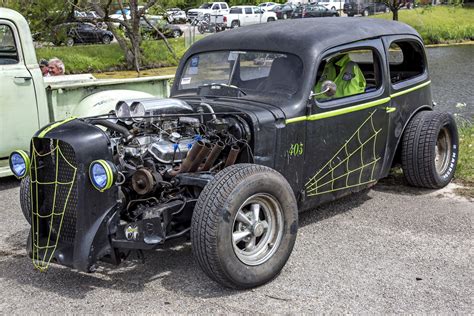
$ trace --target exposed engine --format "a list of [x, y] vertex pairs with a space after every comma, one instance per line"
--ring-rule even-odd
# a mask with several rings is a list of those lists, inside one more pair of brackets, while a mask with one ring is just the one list
[[181, 236], [188, 230], [194, 204], [201, 190], [216, 172], [239, 161], [244, 162], [252, 161], [252, 153], [250, 143], [250, 128], [242, 113], [228, 113], [224, 114], [214, 113], [214, 109], [208, 104], [202, 102], [193, 106], [183, 101], [174, 99], [151, 99], [132, 102], [122, 101], [117, 104], [114, 119], [92, 119], [90, 123], [107, 128], [114, 156], [116, 175], [115, 184], [119, 186], [119, 192], [122, 207], [120, 218], [123, 225], [122, 230], [127, 240], [135, 241], [143, 238], [143, 227], [138, 227], [132, 223], [149, 219], [161, 222], [161, 232], [150, 234], [151, 239], [144, 239], [145, 243], [155, 244], [176, 236]]

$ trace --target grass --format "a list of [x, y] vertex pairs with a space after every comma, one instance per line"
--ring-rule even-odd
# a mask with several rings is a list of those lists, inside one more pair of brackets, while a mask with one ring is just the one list
[[474, 192], [474, 124], [465, 125], [459, 127], [459, 137], [460, 141], [459, 148], [459, 155], [458, 164], [456, 172], [456, 179], [464, 184], [469, 185]]
[[[48, 59], [55, 57], [60, 59], [66, 64], [66, 73], [70, 74], [91, 72], [95, 73], [100, 72], [123, 70], [127, 69], [126, 62], [123, 53], [118, 44], [114, 43], [109, 45], [79, 45], [72, 47], [45, 47], [36, 49], [37, 59]], [[143, 54], [143, 68], [173, 67], [177, 65], [180, 58], [186, 50], [183, 37], [178, 39], [168, 39], [178, 57], [177, 61], [167, 49], [163, 41], [144, 41], [142, 46]]]
[[[469, 8], [446, 6], [425, 6], [427, 7], [418, 8], [411, 10], [399, 10], [399, 21], [406, 23], [413, 27], [420, 33], [426, 44], [433, 44], [448, 43], [474, 40], [474, 8]], [[392, 13], [374, 16], [378, 18], [392, 19]]]

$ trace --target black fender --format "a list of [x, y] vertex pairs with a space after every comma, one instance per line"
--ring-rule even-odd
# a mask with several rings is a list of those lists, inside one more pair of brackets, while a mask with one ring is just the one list
[[[415, 115], [422, 111], [432, 111], [434, 107], [428, 105], [421, 106], [411, 113], [409, 117], [404, 124], [402, 130], [400, 134], [396, 139], [395, 145], [395, 149], [389, 155], [387, 159], [385, 159], [384, 164], [380, 178], [387, 177], [392, 167], [399, 162], [399, 158], [401, 147], [401, 140], [407, 126], [412, 119]], [[388, 150], [385, 151], [388, 152]]]

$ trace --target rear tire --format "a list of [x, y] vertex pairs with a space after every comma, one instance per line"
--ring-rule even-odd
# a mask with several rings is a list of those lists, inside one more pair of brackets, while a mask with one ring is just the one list
[[22, 212], [25, 218], [30, 225], [31, 225], [32, 212], [31, 207], [30, 183], [30, 178], [31, 177], [27, 176], [21, 180], [20, 187], [20, 204]]
[[225, 287], [240, 289], [251, 288], [267, 283], [278, 275], [286, 263], [292, 251], [296, 238], [298, 222], [298, 213], [296, 201], [292, 190], [285, 178], [274, 170], [260, 165], [248, 164], [237, 164], [229, 167], [218, 173], [215, 178], [206, 185], [199, 197], [194, 210], [191, 226], [191, 240], [194, 257], [204, 272], [211, 278]]
[[402, 144], [402, 165], [404, 176], [411, 186], [436, 189], [446, 186], [452, 179], [454, 175], [458, 158], [458, 150], [459, 144], [457, 127], [453, 116], [449, 113], [439, 112], [424, 111], [415, 115], [408, 124], [403, 135]]
[[236, 20], [234, 21], [232, 21], [231, 25], [231, 29], [232, 28], [240, 27], [240, 22]]
[[286, 13], [283, 14], [283, 18], [285, 21], [288, 17]]
[[65, 42], [66, 46], [71, 47], [75, 44], [74, 39], [70, 37], [66, 38]]
[[274, 22], [275, 20], [275, 19], [271, 17], [267, 19], [267, 22]]

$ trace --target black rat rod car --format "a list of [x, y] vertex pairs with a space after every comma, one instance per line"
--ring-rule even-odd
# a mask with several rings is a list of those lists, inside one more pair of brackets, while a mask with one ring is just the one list
[[298, 213], [373, 185], [387, 175], [394, 164], [401, 164], [408, 183], [416, 187], [441, 188], [451, 180], [455, 171], [458, 154], [458, 135], [453, 116], [433, 110], [429, 77], [423, 43], [416, 31], [404, 24], [384, 20], [327, 18], [320, 21], [305, 19], [245, 27], [209, 36], [197, 42], [187, 51], [178, 68], [169, 99], [124, 100], [118, 103], [114, 112], [103, 116], [69, 119], [46, 126], [33, 136], [30, 154], [20, 151], [12, 153], [10, 162], [15, 175], [22, 177], [21, 198], [24, 214], [32, 226], [27, 249], [36, 267], [42, 270], [55, 263], [86, 271], [94, 271], [100, 261], [118, 264], [131, 252], [154, 249], [177, 237], [189, 237], [195, 258], [206, 274], [224, 286], [236, 288], [255, 287], [271, 280], [281, 271], [292, 251], [298, 229]]

